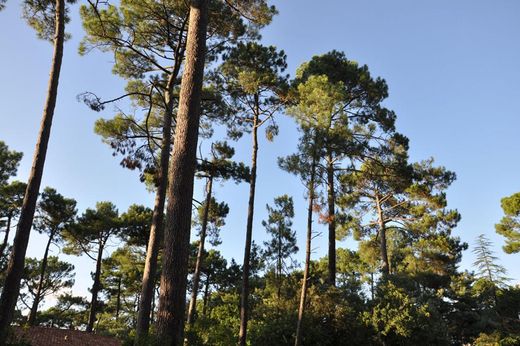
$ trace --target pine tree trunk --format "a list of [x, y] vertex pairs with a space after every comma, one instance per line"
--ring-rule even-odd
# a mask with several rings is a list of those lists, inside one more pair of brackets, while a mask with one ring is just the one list
[[[248, 206], [248, 210], [244, 256], [243, 265], [243, 270], [242, 287], [240, 305], [240, 319], [239, 342], [239, 346], [245, 346], [247, 338], [247, 329], [249, 308], [248, 306], [249, 290], [250, 260], [252, 241], [252, 234], [254, 211], [254, 204], [256, 184], [257, 157], [258, 147], [257, 129], [258, 119], [258, 113], [254, 113], [252, 136], [252, 156], [250, 182], [250, 188]], [[255, 103], [258, 109], [258, 95], [255, 95]]]
[[44, 253], [41, 265], [39, 281], [36, 294], [32, 305], [28, 320], [28, 324], [31, 326], [35, 326], [37, 312], [39, 303], [40, 303], [42, 290], [43, 290], [43, 285], [46, 271], [48, 263], [48, 255], [51, 244], [54, 236], [54, 232], [52, 232], [49, 237]]
[[100, 281], [101, 270], [102, 260], [104, 246], [101, 242], [98, 249], [98, 254], [96, 262], [96, 267], [93, 284], [91, 292], [91, 305], [89, 315], [88, 323], [86, 329], [87, 332], [92, 332], [93, 330], [94, 324], [96, 320], [96, 316], [98, 305], [98, 294], [100, 290], [101, 286]]
[[192, 325], [194, 322], [194, 315], [196, 312], [196, 304], [202, 265], [203, 260], [204, 246], [206, 235], [209, 212], [212, 193], [212, 186], [213, 178], [210, 176], [207, 181], [205, 206], [202, 223], [197, 257], [196, 262], [195, 270], [193, 276], [193, 288], [190, 302], [189, 307], [187, 321], [188, 325]]
[[390, 268], [388, 255], [387, 250], [386, 227], [383, 214], [379, 196], [376, 196], [376, 205], [378, 216], [379, 233], [380, 243], [380, 251], [382, 263], [382, 268], [383, 280], [386, 281], [390, 272]]
[[309, 198], [307, 218], [306, 252], [304, 272], [302, 283], [301, 293], [298, 314], [297, 328], [296, 331], [295, 346], [300, 346], [302, 342], [302, 325], [305, 309], [309, 275], [311, 253], [312, 231], [313, 213], [315, 181], [316, 159], [314, 156], [311, 168], [311, 173], [309, 181]]
[[12, 211], [10, 211], [7, 216], [7, 220], [4, 238], [2, 243], [0, 246], [0, 258], [3, 257], [5, 249], [6, 249], [8, 243], [8, 239], [10, 231], [11, 225], [12, 215]]
[[55, 27], [54, 50], [46, 101], [35, 151], [33, 158], [33, 162], [22, 206], [19, 220], [11, 254], [6, 272], [6, 275], [0, 301], [0, 345], [5, 344], [15, 308], [19, 292], [21, 279], [24, 268], [26, 252], [42, 177], [47, 149], [57, 96], [59, 77], [62, 63], [65, 21], [64, 20], [64, 0], [56, 0], [55, 11]]
[[[118, 284], [116, 302], [116, 312], [115, 317], [116, 321], [118, 321], [121, 307], [121, 289], [122, 279], [120, 276], [118, 279]], [[138, 297], [136, 297], [136, 300], [138, 300]]]
[[162, 143], [160, 157], [160, 163], [158, 181], [151, 226], [147, 249], [142, 282], [141, 295], [138, 311], [136, 334], [136, 345], [144, 344], [149, 330], [152, 300], [154, 295], [155, 278], [158, 265], [158, 256], [164, 231], [164, 211], [168, 181], [168, 169], [171, 147], [171, 135], [173, 112], [173, 99], [172, 94], [175, 83], [180, 67], [180, 61], [176, 60], [176, 66], [168, 80], [166, 96], [166, 102], [167, 108], [164, 113], [163, 124]]
[[336, 278], [336, 231], [335, 208], [334, 168], [332, 155], [329, 150], [327, 154], [327, 185], [328, 219], [328, 282], [330, 286], [335, 286]]
[[196, 153], [200, 118], [201, 98], [204, 70], [206, 47], [206, 36], [208, 12], [208, 0], [191, 0], [188, 33], [186, 47], [186, 61], [181, 86], [173, 152], [170, 165], [169, 176], [169, 185], [167, 194], [168, 202], [166, 214], [166, 224], [164, 238], [164, 254], [158, 315], [156, 324], [158, 337], [162, 345], [182, 346], [184, 338], [184, 327], [190, 234], [194, 176], [196, 165]]
[[277, 269], [277, 298], [280, 299], [281, 293], [281, 287], [282, 281], [281, 283], [282, 269], [282, 239], [281, 230], [278, 230], [278, 248]]
[[206, 277], [205, 284], [204, 294], [203, 299], [203, 306], [202, 315], [206, 317], [209, 294], [210, 278], [210, 274], [208, 273]]

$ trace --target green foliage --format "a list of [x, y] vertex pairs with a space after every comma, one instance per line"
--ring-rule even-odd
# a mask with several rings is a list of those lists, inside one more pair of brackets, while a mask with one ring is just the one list
[[37, 209], [37, 215], [34, 221], [34, 228], [40, 233], [44, 233], [48, 235], [53, 243], [60, 244], [63, 240], [62, 235], [65, 229], [70, 226], [73, 222], [77, 212], [76, 207], [76, 201], [70, 198], [66, 198], [60, 194], [54, 189], [47, 186], [41, 194]]
[[104, 247], [111, 236], [119, 234], [122, 228], [122, 223], [119, 217], [118, 211], [115, 206], [110, 202], [98, 202], [95, 209], [88, 208], [81, 216], [77, 218], [76, 222], [67, 227], [66, 232], [64, 233], [67, 243], [63, 250], [67, 254], [79, 255], [83, 253], [95, 260], [95, 257], [91, 254], [98, 250], [99, 246]]
[[[56, 9], [56, 0], [23, 0], [23, 17], [32, 28], [36, 31], [38, 38], [49, 41], [53, 41], [55, 39]], [[65, 23], [69, 23], [70, 19], [68, 15], [68, 7], [65, 7]], [[77, 0], [64, 0], [65, 3], [70, 4], [74, 4]]]
[[37, 315], [37, 323], [44, 326], [68, 329], [76, 329], [84, 328], [87, 322], [88, 316], [88, 302], [83, 297], [73, 296], [69, 294], [62, 294], [57, 297], [57, 301], [56, 305], [41, 312]]
[[18, 168], [19, 163], [23, 156], [23, 153], [10, 150], [8, 146], [2, 141], [0, 141], [0, 186], [5, 185], [10, 177], [15, 176]]
[[232, 138], [238, 138], [245, 132], [249, 132], [268, 121], [270, 125], [266, 127], [266, 135], [268, 140], [272, 140], [277, 133], [278, 129], [274, 121], [273, 116], [282, 106], [284, 95], [288, 86], [287, 82], [288, 76], [282, 74], [287, 67], [285, 53], [277, 50], [274, 46], [267, 47], [255, 42], [240, 43], [225, 54], [223, 63], [219, 69], [219, 84], [228, 96], [234, 115], [233, 120], [229, 126], [228, 135]]
[[492, 250], [492, 243], [484, 234], [480, 234], [477, 239], [474, 249], [472, 250], [476, 257], [476, 258], [473, 264], [477, 271], [477, 277], [484, 278], [490, 282], [495, 286], [504, 286], [509, 279], [506, 276], [506, 271], [504, 267], [497, 263], [498, 259]]
[[265, 249], [264, 254], [271, 268], [275, 269], [278, 280], [281, 281], [282, 274], [292, 267], [293, 263], [286, 263], [287, 260], [291, 260], [291, 255], [295, 254], [298, 250], [296, 243], [296, 231], [292, 230], [292, 220], [294, 216], [293, 198], [285, 194], [274, 199], [274, 208], [267, 204], [268, 220], [262, 222], [262, 224], [271, 238], [269, 241], [264, 242]]
[[[57, 256], [49, 256], [47, 259], [47, 267], [43, 277], [40, 295], [40, 303], [43, 303], [45, 297], [56, 294], [62, 290], [73, 286], [74, 282], [74, 267], [72, 264], [65, 262], [59, 260]], [[37, 294], [40, 283], [40, 278], [42, 261], [34, 258], [26, 258], [25, 265], [25, 270], [22, 279], [22, 291], [20, 299], [25, 306], [30, 309], [32, 302]]]
[[508, 197], [506, 197], [501, 200], [501, 206], [505, 215], [498, 224], [495, 224], [496, 232], [506, 238], [506, 243], [503, 247], [503, 250], [508, 254], [520, 252], [520, 193], [516, 193]]

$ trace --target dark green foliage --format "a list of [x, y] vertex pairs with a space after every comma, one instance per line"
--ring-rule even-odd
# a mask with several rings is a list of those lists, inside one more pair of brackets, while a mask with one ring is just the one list
[[[65, 262], [59, 260], [57, 256], [49, 256], [47, 260], [47, 268], [44, 275], [42, 285], [42, 289], [40, 293], [40, 303], [43, 303], [45, 297], [55, 294], [66, 288], [71, 288], [74, 283], [74, 267], [72, 264]], [[25, 271], [22, 280], [22, 286], [20, 298], [21, 302], [28, 308], [31, 308], [32, 301], [36, 296], [40, 282], [41, 261], [34, 258], [27, 258]]]
[[[32, 28], [36, 31], [38, 38], [49, 41], [53, 41], [55, 37], [55, 12], [56, 0], [23, 0], [23, 17]], [[68, 15], [68, 9], [66, 6], [65, 17], [65, 23], [69, 23], [70, 19]], [[74, 4], [77, 0], [66, 0], [66, 4]]]
[[472, 250], [476, 257], [476, 258], [473, 264], [477, 272], [477, 276], [487, 280], [495, 286], [504, 286], [509, 279], [506, 276], [506, 271], [504, 267], [497, 263], [498, 259], [494, 254], [492, 248], [493, 244], [484, 234], [480, 234], [477, 239], [473, 250]]
[[20, 160], [22, 159], [23, 153], [10, 150], [6, 144], [2, 141], [0, 141], [0, 185], [5, 185], [10, 177], [15, 176], [17, 171]]
[[506, 243], [503, 247], [503, 250], [508, 254], [520, 252], [520, 193], [516, 193], [508, 197], [506, 197], [501, 200], [501, 206], [505, 215], [498, 224], [495, 224], [496, 232], [506, 238]]
[[[294, 216], [294, 210], [292, 197], [285, 195], [274, 198], [274, 208], [267, 204], [268, 220], [262, 222], [262, 224], [271, 238], [268, 242], [264, 242], [265, 249], [263, 252], [270, 269], [274, 269], [280, 288], [282, 279], [282, 275], [292, 268], [294, 263], [291, 260], [291, 255], [295, 254], [298, 250], [296, 243], [296, 231], [292, 230], [292, 220]], [[291, 262], [287, 263], [288, 259]]]

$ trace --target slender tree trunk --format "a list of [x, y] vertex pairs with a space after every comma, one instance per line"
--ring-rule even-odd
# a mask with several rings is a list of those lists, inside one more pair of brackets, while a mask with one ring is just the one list
[[163, 120], [163, 128], [158, 181], [151, 226], [147, 249], [142, 282], [141, 295], [138, 311], [136, 334], [136, 345], [145, 344], [149, 329], [151, 310], [151, 305], [154, 293], [155, 278], [158, 265], [158, 256], [164, 231], [164, 211], [167, 187], [168, 185], [168, 167], [171, 148], [171, 135], [173, 112], [173, 99], [172, 94], [175, 83], [180, 67], [181, 62], [176, 59], [176, 66], [168, 80], [166, 96], [166, 108]]
[[157, 319], [157, 327], [158, 337], [162, 345], [182, 346], [184, 339], [184, 327], [190, 234], [194, 176], [196, 165], [196, 152], [200, 118], [201, 98], [204, 70], [206, 47], [206, 38], [208, 11], [208, 0], [191, 0], [188, 33], [186, 47], [186, 62], [181, 85], [174, 146], [169, 173], [169, 185], [167, 195], [168, 200], [164, 244], [163, 270], [161, 278], [159, 308]]
[[37, 312], [41, 297], [45, 275], [48, 263], [48, 255], [51, 244], [54, 236], [54, 232], [52, 232], [49, 237], [44, 253], [41, 265], [39, 281], [36, 294], [32, 305], [28, 320], [28, 325], [32, 326], [36, 325], [36, 318]]
[[102, 260], [104, 244], [100, 243], [99, 245], [98, 254], [96, 262], [96, 267], [93, 284], [91, 292], [91, 305], [89, 315], [88, 323], [86, 329], [87, 332], [92, 332], [93, 330], [94, 324], [96, 320], [96, 315], [98, 307], [98, 294], [100, 290], [100, 280]]
[[64, 0], [56, 0], [55, 11], [55, 27], [54, 50], [46, 101], [39, 134], [33, 159], [33, 163], [29, 177], [11, 254], [6, 272], [6, 275], [0, 301], [0, 345], [5, 344], [9, 328], [12, 321], [19, 292], [20, 284], [24, 268], [26, 252], [33, 220], [38, 195], [42, 177], [47, 149], [55, 106], [57, 97], [59, 76], [62, 62], [65, 23], [64, 18]]
[[4, 238], [2, 243], [0, 246], [0, 258], [3, 257], [5, 249], [6, 249], [8, 243], [8, 239], [10, 231], [11, 225], [12, 215], [12, 211], [10, 211], [7, 216], [7, 220]]
[[379, 233], [380, 243], [380, 251], [382, 263], [383, 263], [382, 268], [383, 280], [386, 281], [390, 272], [390, 268], [387, 250], [386, 229], [382, 208], [380, 201], [379, 196], [376, 196], [376, 205], [378, 216]]
[[212, 193], [212, 186], [213, 178], [214, 177], [210, 176], [207, 181], [206, 192], [206, 196], [205, 207], [203, 215], [198, 252], [197, 256], [195, 269], [193, 277], [193, 288], [190, 302], [189, 307], [187, 321], [188, 325], [192, 325], [194, 322], [194, 315], [196, 311], [196, 305], [197, 297], [199, 286], [200, 276], [203, 260], [204, 246], [206, 235], [209, 212]]
[[[121, 307], [121, 282], [122, 280], [120, 276], [118, 279], [118, 284], [116, 302], [116, 312], [115, 317], [116, 321], [118, 321]], [[138, 297], [135, 298], [138, 299]]]
[[282, 262], [282, 249], [281, 251], [282, 245], [282, 239], [281, 230], [279, 230], [278, 235], [278, 249], [277, 270], [277, 298], [280, 299], [281, 293], [281, 288]]
[[315, 189], [315, 179], [316, 159], [314, 156], [311, 168], [311, 173], [309, 181], [309, 198], [307, 218], [307, 227], [306, 250], [305, 264], [299, 305], [297, 326], [296, 331], [295, 346], [300, 346], [302, 342], [302, 325], [305, 309], [306, 299], [308, 284], [310, 265], [311, 249], [312, 235], [313, 209]]
[[334, 168], [332, 155], [329, 149], [327, 156], [327, 184], [328, 220], [328, 281], [329, 285], [334, 286], [336, 281], [336, 231], [335, 208]]
[[[248, 206], [248, 210], [244, 256], [243, 265], [243, 270], [242, 287], [240, 305], [240, 319], [239, 342], [239, 346], [245, 346], [247, 338], [247, 329], [249, 308], [248, 306], [249, 290], [250, 260], [252, 241], [252, 235], [254, 211], [254, 205], [256, 182], [257, 159], [258, 145], [257, 131], [258, 119], [258, 113], [255, 112], [253, 121], [252, 140], [252, 156], [250, 182], [250, 188]], [[258, 95], [255, 95], [255, 103], [258, 109]]]
[[210, 278], [210, 274], [208, 273], [206, 277], [205, 284], [204, 294], [203, 299], [203, 306], [202, 315], [206, 317], [209, 294]]

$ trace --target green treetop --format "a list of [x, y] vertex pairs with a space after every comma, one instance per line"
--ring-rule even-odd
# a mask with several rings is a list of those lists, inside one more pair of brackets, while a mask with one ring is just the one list
[[495, 224], [496, 232], [506, 238], [506, 243], [503, 247], [503, 250], [508, 254], [520, 252], [520, 193], [516, 193], [501, 200], [501, 206], [505, 215], [498, 224]]

